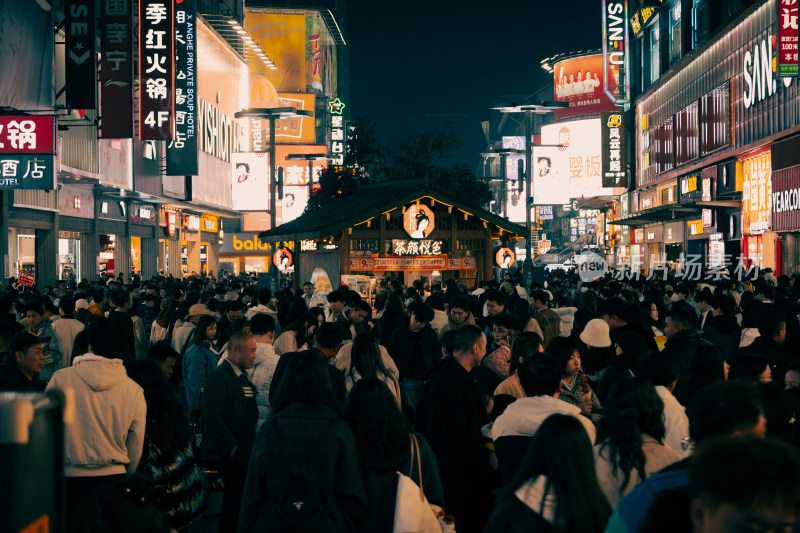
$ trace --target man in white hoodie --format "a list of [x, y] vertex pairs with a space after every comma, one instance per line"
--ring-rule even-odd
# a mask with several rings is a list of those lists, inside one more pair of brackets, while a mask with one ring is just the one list
[[526, 394], [526, 398], [521, 398], [510, 404], [504, 413], [497, 418], [492, 427], [492, 436], [495, 441], [507, 436], [533, 436], [546, 418], [553, 414], [563, 414], [575, 416], [585, 428], [592, 444], [595, 442], [596, 430], [589, 418], [582, 416], [580, 408], [558, 398], [561, 392], [562, 382], [562, 367], [554, 357], [548, 354], [539, 354], [528, 358], [517, 371], [521, 385]]
[[100, 318], [88, 331], [89, 353], [75, 357], [72, 366], [56, 371], [46, 389], [73, 389], [75, 402], [75, 421], [65, 426], [65, 466], [67, 514], [71, 513], [79, 503], [95, 489], [134, 473], [137, 469], [142, 453], [146, 419], [146, 405], [142, 389], [127, 376], [122, 360], [115, 357], [123, 351], [113, 324], [107, 318]]

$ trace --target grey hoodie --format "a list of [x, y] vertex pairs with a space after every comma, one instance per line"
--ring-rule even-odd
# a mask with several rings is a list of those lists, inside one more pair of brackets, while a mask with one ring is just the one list
[[146, 404], [142, 389], [128, 377], [121, 359], [110, 359], [89, 353], [75, 358], [72, 366], [56, 371], [46, 389], [71, 389], [74, 393], [74, 422], [65, 426], [65, 473], [66, 477], [103, 476], [136, 472], [141, 457], [146, 423]]

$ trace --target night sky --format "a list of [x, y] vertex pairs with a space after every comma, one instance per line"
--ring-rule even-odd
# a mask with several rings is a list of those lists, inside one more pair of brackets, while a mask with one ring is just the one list
[[388, 144], [425, 124], [436, 123], [428, 115], [452, 115], [464, 135], [473, 155], [486, 148], [479, 122], [489, 119], [489, 102], [500, 95], [528, 95], [553, 80], [540, 66], [540, 60], [560, 52], [601, 48], [600, 1], [537, 0], [501, 2], [467, 0], [462, 2], [435, 0], [395, 2], [376, 2], [372, 0], [347, 0], [351, 72], [351, 118], [362, 118], [375, 122], [380, 142]]

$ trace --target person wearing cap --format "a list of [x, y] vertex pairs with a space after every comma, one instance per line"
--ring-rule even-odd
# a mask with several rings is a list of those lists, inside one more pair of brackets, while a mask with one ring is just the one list
[[38, 377], [42, 369], [45, 357], [43, 350], [44, 344], [49, 341], [49, 337], [39, 337], [28, 331], [23, 331], [13, 335], [8, 342], [6, 357], [0, 367], [0, 392], [43, 392], [46, 384]]
[[583, 371], [595, 382], [598, 378], [599, 374], [613, 359], [615, 352], [610, 336], [610, 329], [607, 322], [598, 318], [589, 321], [584, 329], [578, 337], [586, 349], [581, 353]]
[[201, 316], [206, 315], [214, 316], [214, 313], [204, 304], [197, 303], [192, 305], [189, 309], [184, 321], [179, 325], [175, 325], [172, 336], [172, 348], [181, 355], [188, 340], [195, 328], [197, 322]]

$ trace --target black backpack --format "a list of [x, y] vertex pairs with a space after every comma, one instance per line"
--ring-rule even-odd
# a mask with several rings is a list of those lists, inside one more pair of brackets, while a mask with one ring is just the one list
[[[278, 438], [279, 454], [287, 458], [286, 462], [290, 468], [291, 476], [285, 485], [282, 493], [277, 499], [272, 523], [271, 532], [314, 533], [328, 531], [330, 528], [323, 503], [318, 490], [309, 480], [306, 475], [310, 463], [310, 459], [315, 456], [325, 439], [318, 437], [317, 446], [303, 461], [303, 467], [299, 469], [288, 459], [289, 446], [280, 427], [273, 418], [270, 422]], [[334, 419], [320, 436], [326, 435], [336, 423]]]

